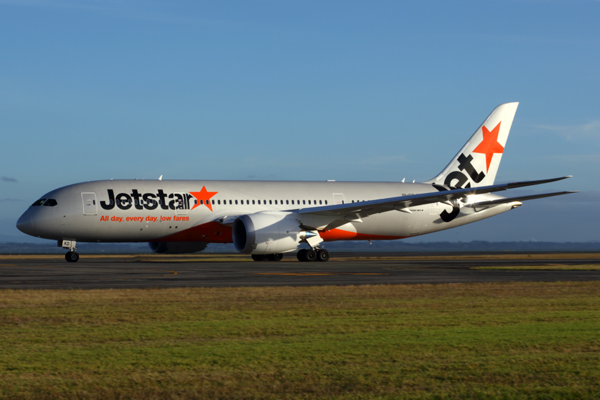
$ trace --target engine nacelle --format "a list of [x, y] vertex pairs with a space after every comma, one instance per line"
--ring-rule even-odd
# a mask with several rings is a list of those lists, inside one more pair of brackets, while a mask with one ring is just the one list
[[162, 254], [177, 254], [192, 253], [199, 252], [203, 250], [207, 247], [208, 243], [204, 242], [149, 242], [150, 249], [155, 253]]
[[237, 251], [246, 254], [268, 254], [283, 253], [296, 250], [301, 240], [301, 230], [297, 215], [292, 213], [276, 212], [261, 212], [253, 214], [240, 216], [234, 221], [232, 231], [233, 242]]

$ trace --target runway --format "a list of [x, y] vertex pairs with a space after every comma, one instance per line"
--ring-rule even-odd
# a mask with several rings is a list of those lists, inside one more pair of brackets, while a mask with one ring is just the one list
[[[331, 261], [326, 263], [300, 263], [291, 255], [280, 262], [252, 262], [248, 256], [215, 254], [171, 256], [147, 255], [82, 255], [78, 263], [67, 263], [61, 255], [44, 255], [0, 256], [0, 289], [75, 289], [218, 287], [394, 284], [431, 284], [477, 282], [500, 282], [525, 281], [536, 282], [600, 280], [600, 253], [535, 254], [442, 254], [428, 255], [377, 253], [351, 254], [334, 254]], [[518, 267], [543, 269], [493, 270], [473, 269], [483, 267]], [[573, 270], [561, 270], [555, 268], [575, 268], [581, 269]]]

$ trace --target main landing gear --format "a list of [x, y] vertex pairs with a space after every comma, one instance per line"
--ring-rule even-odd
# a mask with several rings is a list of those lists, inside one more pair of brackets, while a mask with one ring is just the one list
[[[313, 261], [325, 262], [329, 261], [330, 256], [328, 251], [325, 249], [314, 248], [316, 249], [300, 249], [297, 254], [298, 260], [302, 262], [315, 262]], [[266, 255], [260, 254], [254, 254], [251, 256], [254, 261], [279, 261], [283, 258], [283, 254], [279, 253], [274, 254], [270, 254]]]
[[266, 255], [260, 254], [253, 254], [251, 258], [255, 261], [279, 261], [283, 258], [283, 254], [281, 253], [278, 253], [274, 254], [270, 254]]
[[312, 262], [316, 261], [323, 262], [327, 262], [330, 257], [329, 252], [325, 249], [321, 249], [318, 248], [314, 249], [302, 249], [298, 251], [297, 255], [297, 259], [301, 262]]
[[65, 254], [65, 258], [67, 262], [76, 262], [79, 260], [79, 256], [77, 252], [76, 245], [76, 241], [66, 240], [59, 240], [58, 242], [58, 246], [70, 250]]

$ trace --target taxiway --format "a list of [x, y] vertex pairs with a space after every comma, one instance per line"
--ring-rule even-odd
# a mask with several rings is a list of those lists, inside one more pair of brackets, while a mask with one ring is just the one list
[[[61, 255], [42, 255], [0, 256], [0, 289], [64, 289], [209, 287], [256, 286], [344, 285], [387, 284], [403, 284], [530, 281], [536, 282], [600, 280], [600, 254], [592, 253], [581, 254], [541, 255], [530, 254], [514, 255], [451, 254], [421, 255], [364, 253], [335, 254], [331, 262], [323, 263], [302, 263], [289, 256], [280, 262], [253, 262], [247, 256], [210, 254], [177, 256], [135, 255], [83, 255], [78, 263], [67, 263]], [[473, 269], [479, 267], [533, 267], [546, 269], [491, 270], [487, 269]], [[583, 270], [559, 270], [561, 266], [583, 266]], [[585, 270], [587, 265], [591, 270]]]

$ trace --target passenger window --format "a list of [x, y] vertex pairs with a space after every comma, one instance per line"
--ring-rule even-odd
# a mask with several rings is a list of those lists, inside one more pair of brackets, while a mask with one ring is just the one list
[[255, 205], [255, 200], [252, 200], [252, 204]]
[[31, 205], [32, 206], [40, 206], [47, 200], [45, 199], [40, 199], [38, 200]]
[[229, 204], [232, 205], [232, 200], [229, 200]]
[[294, 205], [294, 200], [291, 200], [291, 204]]
[[274, 204], [277, 205], [277, 200], [274, 200]]
[[328, 204], [326, 199], [325, 201], [325, 205], [327, 205]]
[[221, 205], [219, 204], [221, 204], [221, 200], [217, 200], [217, 204]]
[[235, 204], [237, 205], [238, 204], [238, 200], [235, 200]]
[[305, 205], [306, 204], [306, 200], [304, 200], [301, 202]]
[[308, 200], [308, 204], [311, 205], [311, 200]]
[[269, 200], [269, 204], [271, 205], [272, 204], [272, 200]]
[[261, 203], [261, 201], [259, 200], [257, 200], [259, 206]]
[[214, 205], [215, 204], [215, 200], [212, 200], [212, 204]]
[[248, 200], [246, 200], [246, 204], [249, 205], [250, 203], [250, 201]]
[[319, 200], [319, 205], [322, 205], [322, 200]]
[[289, 205], [289, 200], [286, 200], [286, 205]]
[[44, 203], [43, 205], [46, 206], [55, 206], [57, 205], [57, 201], [54, 199], [47, 199]]

